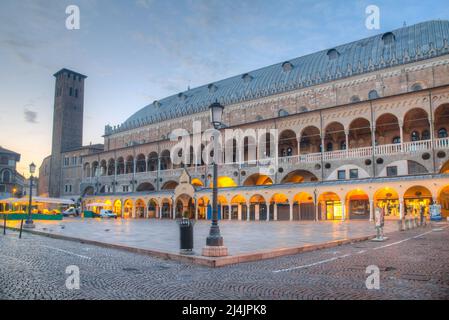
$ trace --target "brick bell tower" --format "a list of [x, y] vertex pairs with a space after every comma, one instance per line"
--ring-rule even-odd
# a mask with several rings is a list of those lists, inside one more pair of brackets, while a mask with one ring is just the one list
[[84, 97], [84, 80], [88, 77], [81, 74], [64, 68], [54, 74], [56, 81], [55, 85], [54, 108], [53, 122], [52, 145], [50, 170], [49, 193], [50, 197], [59, 197], [61, 189], [61, 175], [62, 157], [61, 153], [82, 147], [83, 123]]

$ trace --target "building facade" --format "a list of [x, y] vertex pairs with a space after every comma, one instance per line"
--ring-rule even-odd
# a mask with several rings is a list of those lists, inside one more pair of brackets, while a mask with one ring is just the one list
[[[428, 21], [329, 49], [185, 91], [153, 103], [141, 109], [119, 126], [105, 126], [104, 151], [82, 157], [82, 174], [80, 190], [85, 202], [101, 202], [123, 217], [174, 218], [187, 211], [197, 219], [209, 218], [210, 212], [212, 167], [204, 159], [210, 156], [206, 140], [187, 150], [172, 152], [178, 141], [172, 138], [174, 130], [183, 128], [194, 141], [194, 123], [201, 124], [202, 132], [211, 128], [208, 106], [216, 100], [225, 105], [224, 120], [227, 128], [222, 128], [218, 186], [221, 218], [244, 220], [325, 220], [372, 219], [375, 206], [386, 208], [387, 216], [393, 218], [416, 214], [422, 205], [428, 215], [428, 206], [435, 202], [441, 203], [444, 217], [449, 214], [449, 21]], [[195, 159], [194, 163], [172, 164], [175, 154]], [[181, 175], [188, 175], [192, 190], [179, 183]], [[272, 130], [255, 139], [250, 132]], [[234, 129], [237, 135], [227, 140], [226, 129]], [[255, 158], [249, 155], [252, 145], [256, 146]]]
[[0, 147], [0, 198], [16, 197], [20, 197], [23, 195], [25, 182], [25, 177], [16, 171], [17, 164], [20, 160], [21, 155], [13, 151]]

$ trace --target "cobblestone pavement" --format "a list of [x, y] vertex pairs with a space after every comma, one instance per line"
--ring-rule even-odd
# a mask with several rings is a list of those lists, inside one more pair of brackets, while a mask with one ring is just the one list
[[[18, 233], [8, 230], [6, 236], [0, 235], [0, 299], [419, 299], [449, 299], [449, 227], [444, 223], [408, 231], [392, 233], [387, 241], [380, 243], [369, 241], [274, 259], [228, 266], [215, 269], [165, 260], [118, 250], [104, 248], [24, 233], [22, 239], [18, 239]], [[380, 290], [368, 290], [365, 285], [366, 269], [370, 265], [377, 265], [380, 270]], [[71, 264], [80, 268], [80, 290], [69, 290], [65, 287], [66, 269]]]
[[[367, 221], [348, 220], [344, 222], [338, 221], [329, 221], [317, 223], [313, 221], [303, 221], [299, 222], [281, 221], [272, 222], [220, 221], [220, 230], [230, 254], [232, 255], [290, 247], [295, 247], [349, 238], [355, 238], [375, 234], [374, 224]], [[62, 221], [36, 221], [36, 230], [48, 233], [57, 234], [84, 239], [93, 240], [132, 247], [175, 253], [179, 253], [179, 228], [176, 222], [172, 220], [142, 219], [94, 219], [66, 218]], [[196, 221], [194, 228], [194, 251], [200, 254], [210, 229], [210, 221]], [[397, 221], [386, 221], [385, 232], [397, 231]], [[19, 221], [9, 223], [9, 225], [18, 227]]]

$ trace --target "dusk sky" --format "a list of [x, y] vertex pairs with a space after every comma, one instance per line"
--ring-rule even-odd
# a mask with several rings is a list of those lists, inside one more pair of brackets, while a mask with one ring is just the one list
[[[53, 73], [64, 67], [86, 74], [84, 112], [84, 144], [101, 143], [105, 124], [119, 125], [136, 111], [155, 100], [201, 85], [348, 42], [401, 27], [432, 19], [449, 19], [449, 7], [446, 0], [436, 1], [409, 0], [403, 1], [318, 1], [207, 0], [85, 0], [81, 1], [43, 0], [0, 0], [0, 145], [23, 155], [18, 170], [27, 175], [28, 166], [33, 160], [38, 166], [51, 151], [54, 82]], [[67, 5], [76, 5], [81, 9], [81, 30], [68, 30], [65, 26]], [[365, 26], [365, 8], [372, 3], [380, 8], [380, 30], [368, 30]]]

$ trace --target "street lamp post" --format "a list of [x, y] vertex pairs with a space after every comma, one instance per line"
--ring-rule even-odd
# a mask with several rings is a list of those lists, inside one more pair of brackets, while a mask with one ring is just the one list
[[33, 179], [33, 175], [35, 172], [36, 167], [34, 163], [32, 163], [29, 165], [30, 175], [29, 195], [29, 197], [28, 214], [26, 222], [24, 226], [26, 228], [34, 228], [35, 226], [32, 219], [32, 189]]
[[[218, 185], [217, 187], [218, 179], [218, 167], [215, 158], [217, 156], [216, 151], [218, 151], [214, 149], [213, 164], [213, 177], [212, 200], [212, 221], [209, 234], [206, 240], [206, 245], [203, 249], [203, 256], [219, 257], [220, 256], [227, 256], [228, 254], [227, 248], [223, 244], [223, 238], [220, 233], [218, 222]], [[215, 129], [219, 129], [222, 125], [222, 117], [224, 106], [217, 102], [210, 105], [209, 107], [211, 119], [210, 119]], [[215, 142], [215, 146], [217, 145]]]

